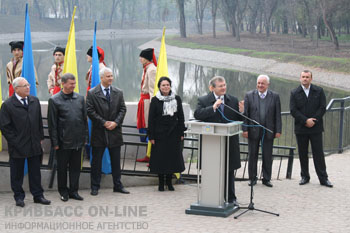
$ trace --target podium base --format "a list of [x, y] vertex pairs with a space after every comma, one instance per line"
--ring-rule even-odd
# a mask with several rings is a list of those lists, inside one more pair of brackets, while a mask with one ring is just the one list
[[222, 207], [210, 207], [201, 205], [197, 203], [195, 203], [191, 205], [189, 209], [186, 209], [185, 213], [188, 214], [199, 215], [210, 216], [223, 217], [227, 217], [239, 210], [239, 207], [232, 204], [224, 204], [224, 206]]

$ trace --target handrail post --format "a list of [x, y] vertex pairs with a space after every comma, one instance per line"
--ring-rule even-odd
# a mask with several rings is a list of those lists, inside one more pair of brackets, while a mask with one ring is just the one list
[[342, 153], [343, 151], [343, 135], [344, 119], [344, 100], [342, 101], [341, 102], [340, 118], [339, 123], [339, 138], [338, 153]]
[[286, 175], [286, 179], [291, 179], [292, 175], [293, 166], [294, 156], [294, 149], [290, 148], [292, 149], [289, 149], [289, 155], [287, 169]]

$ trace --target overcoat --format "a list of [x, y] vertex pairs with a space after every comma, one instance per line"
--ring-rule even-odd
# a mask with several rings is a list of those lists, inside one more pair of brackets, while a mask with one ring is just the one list
[[[100, 84], [93, 88], [88, 91], [86, 103], [87, 109], [87, 113], [89, 118], [92, 122], [91, 139], [91, 145], [95, 147], [109, 147], [111, 148], [123, 145], [122, 129], [122, 125], [126, 112], [126, 107], [123, 95], [123, 93], [120, 89], [110, 86], [110, 103], [107, 99], [103, 92]], [[117, 123], [117, 127], [112, 130], [108, 130], [104, 127], [105, 121], [113, 121]]]
[[40, 102], [38, 98], [30, 95], [27, 98], [28, 105], [26, 108], [17, 98], [15, 94], [3, 103], [0, 112], [0, 128], [8, 143], [8, 151], [11, 158], [24, 158], [42, 155], [42, 151], [41, 142], [44, 138], [43, 126]]
[[167, 115], [163, 116], [163, 107], [164, 101], [160, 101], [157, 97], [152, 98], [149, 115], [148, 134], [150, 140], [155, 140], [155, 144], [151, 147], [150, 167], [150, 171], [159, 174], [169, 174], [181, 172], [185, 170], [183, 157], [181, 136], [184, 136], [185, 127], [184, 122], [184, 115], [182, 106], [182, 102], [179, 96], [175, 96], [177, 103], [177, 110], [173, 116]]

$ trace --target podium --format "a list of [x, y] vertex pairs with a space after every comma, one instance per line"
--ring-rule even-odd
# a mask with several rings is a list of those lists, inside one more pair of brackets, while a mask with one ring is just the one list
[[[229, 152], [229, 145], [228, 141], [230, 136], [236, 135], [242, 133], [241, 128], [242, 122], [222, 123], [218, 123], [204, 122], [195, 120], [186, 122], [188, 126], [187, 133], [200, 135], [199, 139], [198, 158], [197, 183], [197, 202], [192, 204], [189, 209], [186, 209], [185, 213], [190, 214], [210, 216], [226, 217], [237, 211], [239, 207], [235, 206], [231, 203], [225, 202], [225, 189], [226, 191], [226, 197], [228, 197], [228, 173], [224, 170], [228, 171], [229, 157], [227, 152]], [[227, 158], [226, 169], [225, 168], [225, 161]]]

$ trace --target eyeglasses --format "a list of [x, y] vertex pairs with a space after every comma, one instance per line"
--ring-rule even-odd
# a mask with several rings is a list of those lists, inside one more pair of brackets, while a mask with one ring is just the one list
[[16, 87], [30, 87], [30, 84], [24, 84], [26, 85], [18, 86]]

